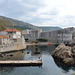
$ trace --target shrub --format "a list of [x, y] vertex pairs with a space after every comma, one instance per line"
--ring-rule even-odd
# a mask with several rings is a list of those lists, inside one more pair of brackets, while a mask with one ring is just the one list
[[37, 41], [42, 42], [47, 42], [47, 39], [39, 38], [41, 39], [36, 39]]
[[28, 38], [26, 38], [25, 41], [28, 42]]

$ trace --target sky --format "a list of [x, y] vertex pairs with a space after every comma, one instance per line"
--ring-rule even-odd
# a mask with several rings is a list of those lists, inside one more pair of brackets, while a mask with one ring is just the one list
[[54, 26], [52, 27], [57, 26], [63, 28], [71, 27], [75, 27], [75, 0], [0, 0], [0, 14], [1, 16], [5, 16], [11, 18], [19, 20], [30, 23], [36, 26]]

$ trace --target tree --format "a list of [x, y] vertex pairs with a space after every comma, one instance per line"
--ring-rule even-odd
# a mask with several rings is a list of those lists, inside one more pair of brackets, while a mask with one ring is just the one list
[[1, 22], [0, 24], [0, 31], [4, 30], [8, 27], [4, 26]]
[[38, 40], [36, 41], [43, 42], [47, 42], [47, 39], [40, 38], [35, 40]]
[[28, 39], [28, 38], [26, 38], [25, 40], [27, 43]]

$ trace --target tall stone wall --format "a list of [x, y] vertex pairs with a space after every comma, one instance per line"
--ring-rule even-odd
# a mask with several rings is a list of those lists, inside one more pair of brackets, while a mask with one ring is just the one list
[[39, 39], [40, 38], [46, 39], [50, 42], [55, 43], [57, 42], [57, 31], [48, 31], [46, 32], [41, 32]]
[[12, 42], [11, 44], [7, 45], [0, 45], [0, 52], [12, 51], [17, 50], [25, 49], [26, 47], [24, 38], [22, 37], [23, 38], [18, 38], [16, 42]]

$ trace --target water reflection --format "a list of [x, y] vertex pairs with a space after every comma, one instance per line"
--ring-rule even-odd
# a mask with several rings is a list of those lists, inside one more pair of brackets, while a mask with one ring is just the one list
[[54, 58], [54, 60], [57, 66], [62, 69], [66, 72], [69, 72], [69, 70], [73, 69], [71, 70], [75, 71], [75, 67], [74, 69], [75, 65], [71, 66], [65, 64], [59, 60]]
[[54, 45], [46, 46], [48, 45], [40, 46], [36, 45], [38, 46], [28, 46], [28, 49], [27, 50], [32, 52], [36, 52], [36, 48], [38, 51], [39, 52], [42, 54], [52, 54], [52, 53], [55, 49], [56, 47]]
[[[52, 54], [55, 49], [57, 47], [53, 45], [50, 45], [50, 46], [28, 46], [28, 48], [27, 51], [29, 51], [31, 55], [30, 55], [31, 59], [33, 59], [36, 58], [40, 56], [40, 57], [43, 57], [42, 55], [52, 55]], [[62, 62], [57, 60], [57, 59], [54, 59], [55, 64], [64, 71], [62, 71], [66, 73], [69, 72], [69, 70], [71, 70], [71, 69], [75, 71], [75, 69], [74, 66], [68, 66], [61, 62]], [[34, 54], [34, 52], [40, 52], [40, 54]], [[52, 61], [52, 60], [48, 60], [48, 61]], [[46, 58], [44, 57], [44, 58]], [[47, 61], [46, 61], [47, 62]], [[43, 63], [44, 63], [44, 62]], [[51, 64], [50, 65], [51, 65]]]
[[13, 71], [15, 68], [13, 67], [0, 67], [0, 75], [9, 75], [9, 73]]
[[[15, 52], [11, 53], [8, 53], [0, 55], [0, 60], [2, 58], [3, 59], [7, 58], [8, 59], [10, 57], [9, 61], [10, 60], [18, 60], [16, 59], [20, 60], [24, 60], [22, 59], [27, 60], [38, 60], [39, 57], [41, 57], [43, 62], [42, 68], [34, 67], [0, 67], [0, 75], [70, 75], [71, 74], [70, 71], [72, 71], [72, 74], [75, 70], [75, 67], [66, 66], [66, 65], [55, 59], [56, 60], [53, 59], [51, 55], [53, 51], [54, 51], [56, 47], [53, 45], [49, 45], [51, 46], [28, 46], [26, 50], [24, 51]], [[3, 56], [5, 57], [2, 57]], [[7, 56], [9, 57], [6, 57]]]
[[25, 55], [25, 50], [20, 50], [22, 51], [11, 52], [1, 53], [0, 56], [0, 60], [23, 60]]

